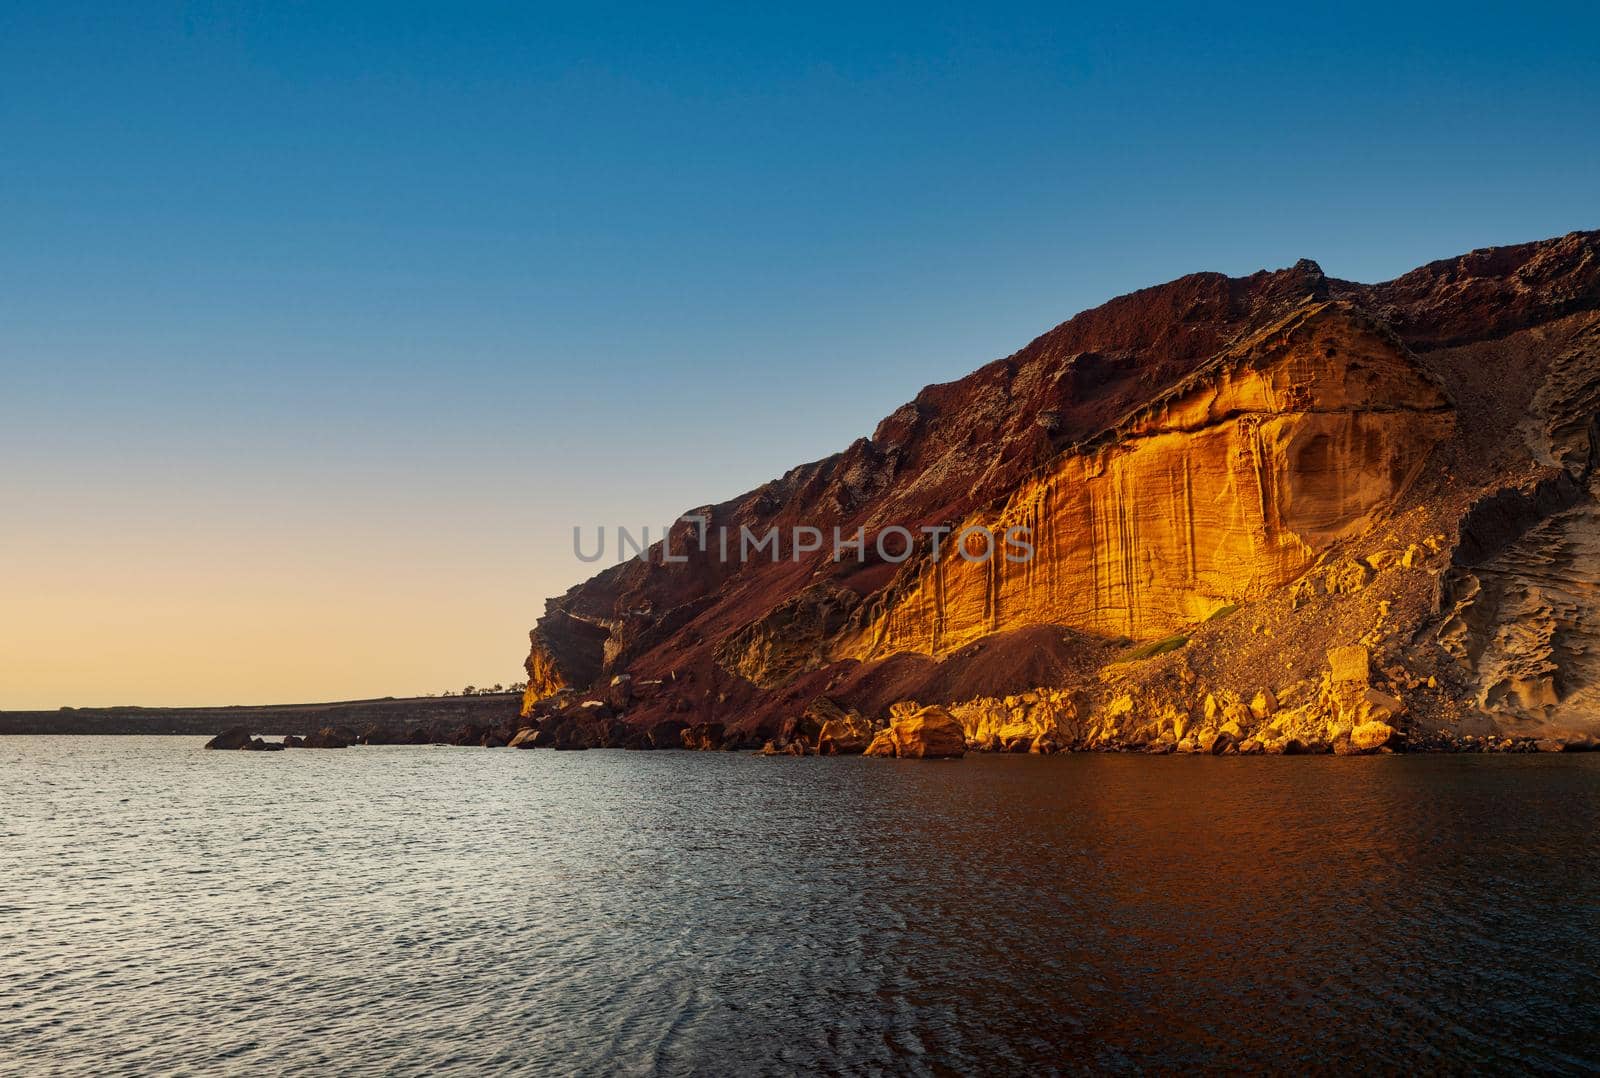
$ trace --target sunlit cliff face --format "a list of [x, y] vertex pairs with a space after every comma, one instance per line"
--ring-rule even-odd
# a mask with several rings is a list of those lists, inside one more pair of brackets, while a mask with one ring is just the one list
[[907, 650], [939, 656], [995, 632], [1037, 623], [1052, 623], [1104, 635], [1148, 639], [1294, 581], [1334, 541], [1363, 531], [1402, 494], [1453, 420], [1441, 389], [1416, 366], [1402, 344], [1344, 307], [1325, 303], [1307, 307], [1229, 352], [1165, 396], [1130, 416], [1095, 444], [1070, 453], [1012, 494], [997, 514], [971, 517], [997, 533], [1019, 525], [1033, 534], [1035, 556], [1027, 561], [943, 559], [907, 567], [865, 626], [837, 649], [840, 657], [868, 658]]
[[[1575, 233], [1552, 240], [1472, 252], [1373, 286], [1328, 279], [1313, 262], [1239, 279], [1195, 274], [1089, 310], [957, 382], [926, 387], [867, 438], [727, 502], [694, 511], [725, 527], [892, 530], [1027, 536], [1027, 557], [954, 557], [919, 542], [908, 561], [880, 555], [849, 566], [826, 557], [731, 565], [703, 556], [678, 565], [652, 558], [613, 567], [550, 602], [532, 635], [528, 708], [554, 713], [627, 672], [652, 689], [627, 714], [636, 725], [695, 719], [727, 724], [731, 745], [778, 735], [819, 700], [878, 719], [901, 701], [949, 703], [975, 742], [1020, 724], [1072, 744], [1183, 744], [1185, 732], [1274, 731], [1254, 744], [1387, 744], [1352, 732], [1366, 726], [1477, 735], [1492, 729], [1597, 734], [1593, 530], [1600, 436], [1600, 233]], [[1333, 655], [1361, 656], [1359, 676], [1343, 677]], [[982, 722], [968, 723], [959, 705], [981, 703]]]

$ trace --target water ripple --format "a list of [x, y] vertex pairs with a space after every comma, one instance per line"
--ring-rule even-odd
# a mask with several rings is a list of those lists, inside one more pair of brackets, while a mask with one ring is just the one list
[[1077, 1073], [1150, 1069], [1490, 1069], [1568, 1072], [1600, 1068], [1600, 757], [1284, 758], [981, 757], [951, 764], [627, 752], [552, 753], [397, 747], [272, 754], [202, 753], [195, 738], [0, 738], [0, 1072], [11, 1074], [193, 1073], [373, 1074], [495, 1071], [520, 1074]]

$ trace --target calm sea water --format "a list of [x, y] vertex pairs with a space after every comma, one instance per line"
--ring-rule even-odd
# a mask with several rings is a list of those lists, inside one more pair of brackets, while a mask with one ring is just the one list
[[1469, 1065], [1570, 1072], [1600, 1065], [1600, 756], [1303, 758], [982, 757], [947, 763], [675, 753], [561, 753], [426, 747], [262, 754], [201, 752], [199, 738], [0, 738], [0, 1069], [8, 1073], [428, 1073], [442, 1071], [739, 1073], [1016, 1071], [1163, 1068], [1418, 1069]]

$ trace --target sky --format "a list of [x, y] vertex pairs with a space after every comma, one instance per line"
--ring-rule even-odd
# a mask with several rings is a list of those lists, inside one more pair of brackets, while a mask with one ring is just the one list
[[1600, 13], [1580, 5], [1181, 5], [608, 5], [344, 3], [0, 3], [0, 709], [287, 702], [401, 695], [515, 681], [542, 603], [591, 574], [572, 554], [572, 528], [656, 525], [844, 447], [926, 384], [956, 378], [1104, 299], [1201, 269], [1241, 274], [1313, 257], [1330, 275], [1373, 282], [1469, 249], [1600, 227]]

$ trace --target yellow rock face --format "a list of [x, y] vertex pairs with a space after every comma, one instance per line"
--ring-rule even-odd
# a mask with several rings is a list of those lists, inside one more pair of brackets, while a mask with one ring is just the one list
[[1086, 705], [1077, 693], [1062, 689], [1040, 688], [1019, 697], [999, 698], [982, 697], [950, 704], [947, 710], [961, 724], [966, 741], [974, 743], [993, 743], [1003, 746], [1022, 738], [1031, 741], [1043, 735], [1068, 740], [1081, 737]]
[[523, 717], [527, 717], [535, 703], [570, 686], [553, 659], [536, 642], [524, 664], [528, 675], [528, 681], [524, 694], [520, 712]]
[[896, 753], [895, 740], [890, 730], [886, 729], [877, 734], [864, 752], [864, 755], [871, 757], [894, 757]]
[[1227, 353], [1172, 392], [1131, 416], [1101, 440], [1064, 456], [995, 511], [971, 517], [956, 529], [982, 524], [998, 537], [1017, 526], [1028, 529], [1035, 551], [1030, 561], [1010, 562], [999, 551], [986, 561], [966, 560], [947, 549], [943, 558], [908, 564], [871, 618], [840, 642], [838, 657], [868, 658], [907, 650], [940, 656], [996, 631], [1040, 622], [1139, 639], [1161, 637], [1232, 602], [1258, 597], [1301, 576], [1331, 542], [1360, 533], [1392, 506], [1451, 427], [1452, 412], [1442, 392], [1392, 337], [1337, 304], [1313, 304]]
[[1364, 646], [1355, 645], [1333, 648], [1328, 654], [1330, 673], [1330, 681], [1334, 683], [1358, 682], [1362, 690], [1368, 685], [1370, 674], [1370, 658], [1368, 649]]
[[944, 707], [928, 706], [896, 717], [889, 729], [880, 734], [868, 747], [866, 755], [890, 755], [886, 749], [892, 748], [892, 754], [901, 758], [927, 758], [960, 757], [966, 752], [964, 732], [961, 725]]
[[817, 740], [818, 750], [822, 755], [859, 753], [864, 751], [874, 739], [875, 731], [870, 722], [855, 713], [838, 718], [830, 719], [822, 724]]
[[1368, 752], [1374, 751], [1388, 744], [1394, 737], [1396, 732], [1393, 727], [1381, 721], [1373, 720], [1354, 727], [1350, 736], [1351, 745], [1359, 751]]

